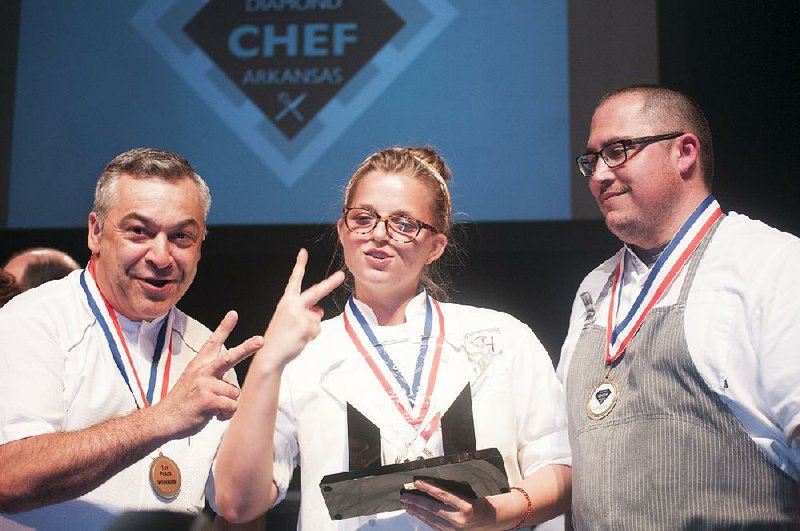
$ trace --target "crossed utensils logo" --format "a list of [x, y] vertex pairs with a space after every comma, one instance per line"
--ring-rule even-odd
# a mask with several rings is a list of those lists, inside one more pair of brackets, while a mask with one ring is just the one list
[[293, 99], [287, 92], [278, 92], [277, 99], [280, 104], [284, 106], [282, 110], [274, 117], [274, 121], [277, 123], [289, 113], [299, 122], [303, 122], [304, 118], [298, 109], [299, 106], [305, 98], [307, 93], [303, 93]]

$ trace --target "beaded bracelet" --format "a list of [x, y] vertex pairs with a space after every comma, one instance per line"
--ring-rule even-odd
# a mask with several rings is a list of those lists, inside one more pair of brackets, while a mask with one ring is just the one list
[[527, 502], [527, 507], [525, 515], [523, 517], [512, 529], [516, 529], [522, 527], [522, 526], [532, 513], [532, 504], [531, 499], [529, 495], [523, 488], [514, 486], [510, 488], [513, 490], [517, 490], [523, 494]]

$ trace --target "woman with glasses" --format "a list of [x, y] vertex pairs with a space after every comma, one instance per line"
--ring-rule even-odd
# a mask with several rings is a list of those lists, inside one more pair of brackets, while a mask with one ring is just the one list
[[[302, 251], [285, 294], [267, 331], [265, 345], [251, 363], [236, 413], [220, 449], [217, 467], [217, 502], [224, 517], [241, 522], [256, 517], [285, 496], [296, 464], [301, 466], [301, 504], [298, 529], [399, 529], [458, 528], [507, 529], [540, 523], [564, 512], [568, 504], [571, 476], [562, 391], [547, 353], [529, 328], [511, 316], [491, 310], [447, 303], [437, 266], [447, 248], [452, 208], [448, 184], [452, 174], [442, 158], [431, 148], [389, 148], [371, 155], [356, 169], [345, 190], [343, 213], [336, 226], [350, 295], [341, 314], [318, 325], [321, 313], [312, 306], [329, 285], [299, 291], [306, 257]], [[330, 515], [319, 483], [325, 475], [487, 448], [499, 449], [512, 490], [505, 493], [473, 499], [418, 480], [401, 496], [402, 510], [335, 520]], [[303, 342], [320, 331], [299, 355]], [[341, 281], [333, 276], [321, 284]]]

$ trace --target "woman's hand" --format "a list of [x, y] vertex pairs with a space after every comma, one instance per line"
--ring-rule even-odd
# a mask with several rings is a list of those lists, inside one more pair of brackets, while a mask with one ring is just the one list
[[307, 343], [319, 334], [323, 310], [316, 304], [344, 281], [344, 272], [338, 271], [320, 282], [302, 291], [302, 283], [309, 254], [302, 248], [298, 254], [296, 262], [286, 286], [284, 293], [279, 302], [264, 335], [264, 350], [268, 352], [269, 363], [279, 366], [283, 366], [300, 353]]
[[490, 529], [497, 528], [496, 522], [497, 518], [494, 506], [485, 498], [468, 499], [448, 491], [424, 480], [416, 480], [414, 485], [421, 494], [406, 492], [401, 495], [401, 503], [404, 510], [409, 514], [417, 518], [434, 529], [444, 530], [465, 529]]

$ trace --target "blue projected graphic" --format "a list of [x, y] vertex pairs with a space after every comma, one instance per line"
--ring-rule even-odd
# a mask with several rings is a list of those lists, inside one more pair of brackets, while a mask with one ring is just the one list
[[476, 221], [562, 220], [570, 218], [569, 94], [566, 2], [449, 0], [166, 0], [58, 2], [23, 0], [9, 190], [9, 228], [85, 226], [96, 178], [110, 159], [131, 147], [154, 146], [175, 151], [186, 157], [209, 183], [213, 195], [210, 224], [326, 223], [337, 218], [343, 187], [355, 167], [370, 153], [386, 146], [432, 144], [444, 154], [453, 170], [452, 192], [457, 219]]

